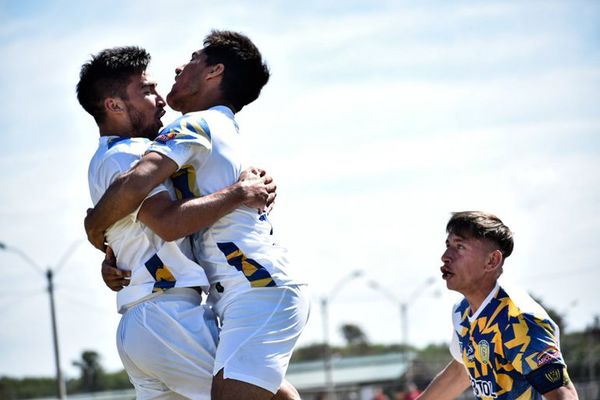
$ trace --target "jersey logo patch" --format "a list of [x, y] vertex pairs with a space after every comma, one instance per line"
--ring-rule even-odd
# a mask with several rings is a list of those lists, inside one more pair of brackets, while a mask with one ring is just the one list
[[228, 264], [235, 267], [239, 271], [243, 273], [250, 283], [252, 287], [274, 287], [276, 285], [268, 271], [256, 261], [246, 257], [240, 249], [233, 242], [217, 243], [217, 245], [226, 257]]
[[162, 134], [156, 137], [155, 140], [156, 142], [163, 143], [163, 144], [170, 140], [175, 138], [177, 134], [176, 132], [172, 132], [167, 134]]
[[489, 343], [485, 340], [481, 340], [478, 344], [480, 357], [481, 361], [483, 364], [487, 364], [489, 362], [490, 352], [490, 347]]
[[561, 379], [561, 371], [557, 369], [553, 369], [553, 370], [546, 372], [544, 375], [548, 381], [554, 383], [558, 382], [559, 379]]

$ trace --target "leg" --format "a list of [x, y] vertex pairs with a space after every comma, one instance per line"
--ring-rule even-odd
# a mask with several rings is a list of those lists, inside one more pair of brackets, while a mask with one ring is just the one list
[[302, 400], [298, 392], [294, 386], [286, 380], [284, 380], [278, 391], [275, 395], [272, 400]]
[[238, 294], [220, 310], [218, 302], [216, 307], [222, 316], [222, 328], [216, 356], [213, 383], [211, 393], [213, 400], [244, 399], [255, 400], [296, 400], [300, 398], [296, 390], [287, 382], [283, 383], [285, 374], [293, 348], [307, 320], [309, 311], [309, 301], [302, 288], [291, 287], [262, 288]]
[[271, 400], [274, 394], [258, 386], [248, 383], [233, 379], [223, 379], [223, 369], [215, 377], [214, 375], [211, 391], [211, 396], [212, 400], [238, 400], [242, 399], [247, 400]]

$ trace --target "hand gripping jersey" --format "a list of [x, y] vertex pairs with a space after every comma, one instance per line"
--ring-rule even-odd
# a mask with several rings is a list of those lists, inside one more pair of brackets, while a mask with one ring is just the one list
[[542, 396], [536, 387], [544, 393], [569, 382], [563, 359], [559, 349], [559, 331], [557, 325], [550, 319], [545, 310], [523, 291], [517, 290], [507, 290], [497, 285], [472, 317], [466, 298], [454, 306], [453, 314], [454, 334], [450, 349], [453, 357], [467, 367], [475, 397], [479, 399], [517, 400], [541, 400]]
[[[124, 312], [126, 307], [173, 287], [201, 287], [206, 290], [208, 286], [206, 274], [200, 266], [190, 260], [191, 254], [189, 240], [183, 239], [176, 242], [165, 242], [147, 227], [138, 221], [136, 211], [111, 226], [106, 233], [108, 242], [117, 256], [117, 264], [120, 269], [132, 271], [130, 285], [117, 292], [117, 306], [120, 313]], [[100, 137], [99, 146], [90, 163], [88, 174], [89, 187], [92, 200], [95, 205], [113, 181], [120, 175], [135, 165], [146, 151], [151, 141], [142, 138], [112, 137]], [[171, 189], [168, 181], [153, 190], [148, 197], [165, 190]]]
[[[148, 150], [163, 154], [178, 164], [179, 170], [172, 179], [178, 196], [182, 197], [204, 195], [212, 193], [236, 183], [241, 173], [246, 166], [243, 145], [233, 113], [228, 107], [217, 106], [205, 111], [188, 113], [164, 128]], [[242, 206], [221, 219], [209, 228], [196, 234], [194, 238], [194, 253], [198, 262], [203, 265], [211, 284], [227, 282], [240, 290], [259, 287], [285, 286], [300, 283], [290, 276], [285, 249], [274, 242], [272, 228], [265, 215], [259, 215], [256, 210]]]

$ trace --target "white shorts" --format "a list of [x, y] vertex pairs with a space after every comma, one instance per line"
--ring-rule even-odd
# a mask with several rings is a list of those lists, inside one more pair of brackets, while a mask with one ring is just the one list
[[221, 321], [221, 332], [215, 360], [214, 375], [223, 369], [223, 377], [253, 384], [274, 393], [279, 389], [289, 364], [293, 349], [308, 319], [310, 307], [310, 299], [306, 285], [276, 287], [254, 288], [229, 296], [211, 291], [212, 300], [216, 302], [213, 307]]
[[209, 400], [213, 374], [214, 357], [216, 350], [218, 331], [215, 315], [209, 307], [200, 304], [202, 297], [192, 288], [175, 288], [166, 291], [162, 294], [133, 306], [122, 316], [117, 333], [117, 347], [124, 366], [136, 391], [136, 399], [179, 399], [188, 398]]

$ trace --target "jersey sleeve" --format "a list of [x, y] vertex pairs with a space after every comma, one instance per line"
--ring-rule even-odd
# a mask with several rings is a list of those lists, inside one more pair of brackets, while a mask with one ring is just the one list
[[458, 362], [464, 365], [464, 361], [463, 361], [457, 334], [454, 330], [452, 336], [451, 342], [450, 343], [449, 350], [453, 358]]
[[180, 168], [188, 164], [192, 164], [192, 161], [200, 166], [204, 163], [211, 151], [211, 139], [209, 127], [205, 119], [197, 115], [185, 115], [174, 122], [162, 130], [161, 133], [149, 147], [147, 152], [156, 152], [168, 157], [174, 161]]
[[528, 313], [524, 313], [516, 317], [507, 328], [504, 341], [505, 351], [508, 359], [517, 371], [526, 376], [546, 365], [555, 364], [565, 365], [559, 346], [559, 333], [558, 328], [554, 322], [548, 319], [538, 317]]
[[[94, 206], [100, 199], [109, 187], [118, 177], [132, 168], [139, 162], [139, 158], [137, 155], [129, 153], [123, 151], [123, 152], [114, 153], [103, 160], [96, 171], [94, 184], [95, 188], [93, 195]], [[160, 192], [168, 190], [164, 184], [158, 184], [146, 197], [146, 199], [151, 197]], [[130, 216], [133, 220], [137, 220], [137, 215], [143, 203], [143, 201]]]

